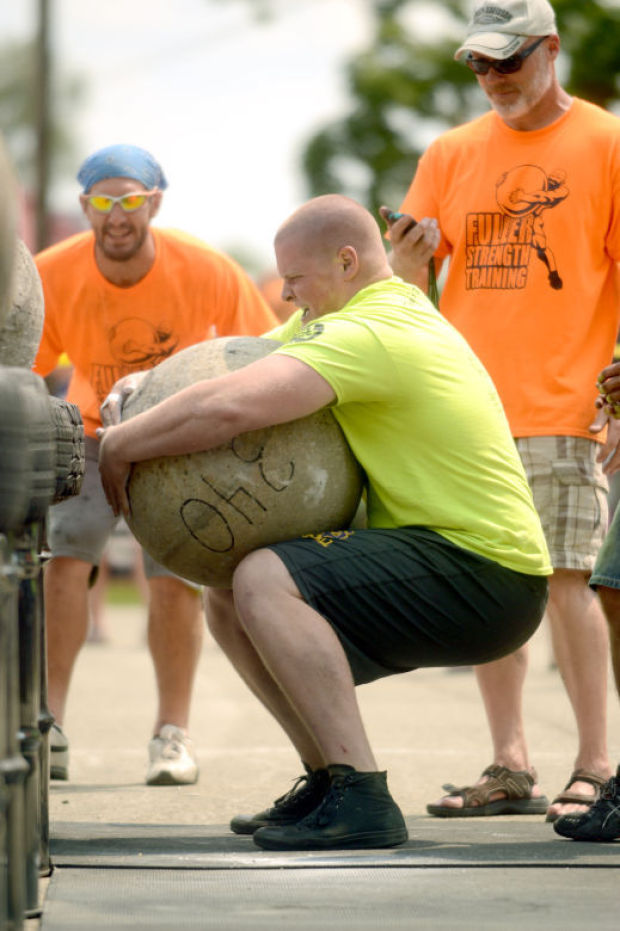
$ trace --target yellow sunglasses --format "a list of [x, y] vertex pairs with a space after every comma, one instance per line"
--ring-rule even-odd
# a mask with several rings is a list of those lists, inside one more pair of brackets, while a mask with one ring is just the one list
[[146, 192], [139, 192], [129, 193], [119, 196], [114, 196], [101, 194], [87, 195], [83, 195], [86, 202], [98, 212], [103, 213], [110, 213], [114, 205], [118, 203], [123, 211], [129, 213], [136, 211], [146, 203], [147, 199], [157, 193], [157, 190]]

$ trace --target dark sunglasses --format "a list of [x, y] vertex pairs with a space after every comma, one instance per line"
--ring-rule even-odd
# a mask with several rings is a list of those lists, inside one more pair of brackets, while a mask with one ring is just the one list
[[486, 75], [491, 68], [497, 73], [502, 74], [510, 74], [518, 72], [521, 68], [524, 61], [548, 36], [543, 36], [530, 46], [521, 52], [516, 53], [508, 58], [502, 60], [474, 58], [470, 52], [466, 57], [465, 63], [469, 68], [477, 74]]

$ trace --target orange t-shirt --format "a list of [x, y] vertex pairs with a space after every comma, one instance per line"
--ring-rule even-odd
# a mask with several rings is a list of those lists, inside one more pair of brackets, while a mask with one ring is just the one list
[[74, 368], [66, 399], [79, 406], [87, 435], [93, 436], [101, 423], [99, 407], [114, 383], [127, 373], [151, 368], [179, 350], [212, 337], [232, 335], [259, 335], [274, 327], [277, 319], [245, 272], [231, 259], [190, 236], [176, 231], [151, 228], [157, 250], [154, 263], [145, 278], [130, 288], [113, 286], [100, 272], [94, 259], [94, 237], [91, 231], [76, 235], [38, 254], [35, 260], [42, 281], [45, 303], [44, 329], [33, 369], [43, 377], [52, 370], [63, 352], [67, 354]]
[[438, 137], [423, 156], [401, 209], [417, 217], [436, 217], [443, 235], [437, 256], [451, 260], [440, 303], [441, 311], [464, 335], [495, 381], [514, 436], [569, 435], [591, 437], [587, 429], [593, 418], [597, 374], [611, 361], [618, 328], [620, 303], [615, 281], [620, 252], [620, 119], [587, 102], [575, 99], [567, 112], [550, 126], [531, 132], [512, 131], [494, 111]]

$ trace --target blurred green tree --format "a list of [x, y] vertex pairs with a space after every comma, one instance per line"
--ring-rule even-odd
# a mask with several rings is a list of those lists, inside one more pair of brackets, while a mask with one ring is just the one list
[[[35, 186], [37, 150], [36, 71], [36, 44], [32, 42], [6, 44], [0, 47], [0, 130], [20, 181], [24, 187], [32, 190]], [[83, 99], [85, 87], [84, 79], [62, 73], [61, 77], [52, 76], [54, 105], [51, 116], [50, 161], [51, 176], [61, 176], [66, 171], [73, 171], [76, 158], [75, 149], [74, 118], [65, 118]]]
[[[348, 62], [346, 73], [352, 100], [351, 112], [317, 132], [306, 145], [302, 159], [310, 196], [336, 191], [353, 197], [375, 212], [380, 204], [398, 205], [408, 187], [418, 159], [430, 141], [442, 131], [482, 113], [488, 105], [471, 72], [453, 59], [453, 54], [463, 36], [472, 4], [463, 0], [444, 0], [433, 3], [417, 0], [368, 0], [376, 26], [371, 46]], [[618, 1], [553, 0], [563, 47], [558, 67], [561, 82], [568, 91], [611, 110], [620, 108], [620, 82], [617, 71], [620, 58], [620, 11]]]

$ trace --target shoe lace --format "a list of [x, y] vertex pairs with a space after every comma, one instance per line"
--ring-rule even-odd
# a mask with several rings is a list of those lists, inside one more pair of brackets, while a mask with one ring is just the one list
[[292, 787], [285, 793], [274, 801], [274, 807], [276, 808], [284, 806], [292, 801], [296, 801], [305, 790], [309, 788], [310, 778], [307, 774], [301, 774], [295, 781]]
[[159, 755], [164, 759], [176, 759], [180, 757], [186, 749], [184, 743], [180, 738], [170, 737], [163, 740]]
[[333, 820], [344, 797], [346, 788], [351, 781], [350, 776], [347, 775], [333, 780], [325, 796], [316, 809], [304, 818], [299, 823], [306, 827], [322, 827], [328, 824]]

